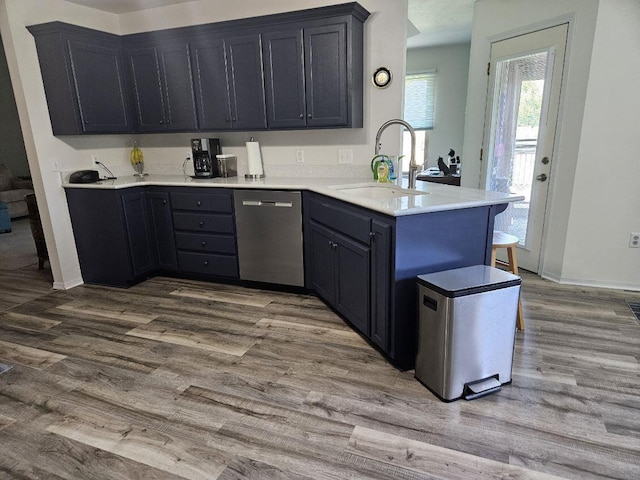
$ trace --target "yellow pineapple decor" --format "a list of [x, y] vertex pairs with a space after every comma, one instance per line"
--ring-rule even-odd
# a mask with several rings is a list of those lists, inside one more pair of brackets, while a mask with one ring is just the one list
[[131, 151], [130, 156], [130, 160], [135, 172], [135, 175], [140, 176], [144, 176], [144, 159], [142, 150], [137, 146], [137, 142], [134, 142], [134, 146]]

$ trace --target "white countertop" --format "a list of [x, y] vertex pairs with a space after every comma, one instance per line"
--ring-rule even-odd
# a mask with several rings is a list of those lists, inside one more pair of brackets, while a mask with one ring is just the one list
[[[301, 190], [306, 190], [318, 193], [392, 216], [399, 216], [509, 203], [523, 200], [524, 196], [418, 181], [415, 193], [404, 195], [389, 199], [376, 199], [351, 193], [347, 190], [338, 190], [345, 187], [377, 187], [383, 185], [394, 187], [390, 184], [380, 184], [368, 178], [275, 177], [268, 177], [258, 180], [248, 180], [243, 177], [196, 179], [179, 175], [159, 175], [151, 174], [144, 177], [127, 176], [91, 184], [78, 184], [62, 183], [64, 188], [118, 189], [139, 186], [167, 186], [190, 187], [235, 188]], [[403, 179], [403, 187], [406, 187], [407, 180]]]

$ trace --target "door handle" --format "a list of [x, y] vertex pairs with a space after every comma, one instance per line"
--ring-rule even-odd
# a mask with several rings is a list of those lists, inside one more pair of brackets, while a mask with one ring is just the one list
[[541, 161], [542, 164], [547, 165], [550, 161], [549, 157], [546, 157], [546, 156], [542, 158]]
[[543, 173], [543, 174], [538, 175], [536, 178], [536, 180], [543, 182], [547, 180], [547, 175]]

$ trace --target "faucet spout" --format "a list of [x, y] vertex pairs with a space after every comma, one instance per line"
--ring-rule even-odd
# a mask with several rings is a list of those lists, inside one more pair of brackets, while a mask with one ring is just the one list
[[415, 147], [416, 141], [415, 132], [412, 126], [407, 122], [401, 119], [391, 119], [382, 124], [376, 135], [375, 144], [375, 155], [379, 154], [381, 145], [380, 140], [382, 134], [387, 127], [395, 124], [403, 126], [409, 131], [411, 138], [410, 160], [409, 169], [409, 188], [416, 188], [416, 181], [419, 167], [415, 160]]

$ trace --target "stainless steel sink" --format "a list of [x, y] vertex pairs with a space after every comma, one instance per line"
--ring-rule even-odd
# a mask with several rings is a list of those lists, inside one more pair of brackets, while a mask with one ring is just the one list
[[428, 192], [402, 188], [394, 185], [371, 185], [369, 186], [347, 186], [335, 188], [337, 189], [335, 190], [348, 194], [367, 198], [375, 200], [388, 200], [401, 197], [426, 195]]

